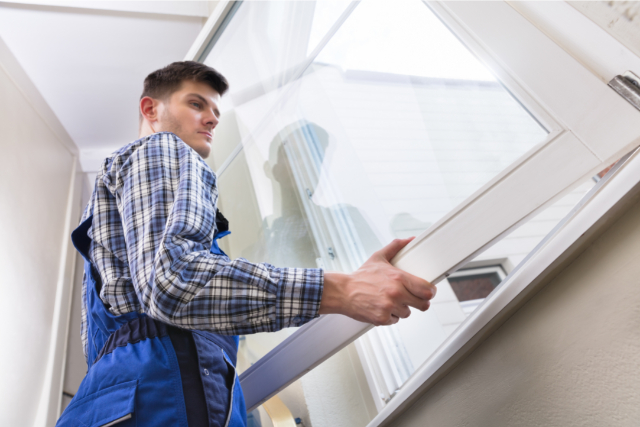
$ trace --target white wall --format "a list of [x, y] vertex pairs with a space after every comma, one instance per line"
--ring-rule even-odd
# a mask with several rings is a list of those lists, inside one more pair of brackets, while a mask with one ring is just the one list
[[455, 368], [402, 414], [392, 425], [405, 426], [507, 426], [636, 426], [640, 417], [640, 291], [638, 281], [640, 274], [640, 202], [630, 209], [583, 252]]
[[75, 169], [76, 159], [72, 151], [72, 144], [53, 116], [4, 44], [0, 39], [0, 142], [3, 164], [0, 170], [0, 278], [0, 342], [0, 426], [32, 426], [38, 418], [38, 425], [50, 424], [57, 411], [49, 411], [50, 404], [59, 405], [59, 396], [49, 399], [51, 390], [60, 387], [62, 359], [58, 343], [66, 339], [65, 307], [69, 299], [68, 287], [73, 275], [73, 259], [67, 256], [68, 247], [69, 217], [73, 212], [73, 198], [77, 193], [79, 180]]

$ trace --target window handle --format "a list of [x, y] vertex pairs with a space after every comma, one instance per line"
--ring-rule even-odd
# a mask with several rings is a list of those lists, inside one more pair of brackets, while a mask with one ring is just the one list
[[637, 109], [640, 110], [640, 78], [631, 71], [628, 71], [620, 75], [615, 76], [608, 84], [608, 85]]

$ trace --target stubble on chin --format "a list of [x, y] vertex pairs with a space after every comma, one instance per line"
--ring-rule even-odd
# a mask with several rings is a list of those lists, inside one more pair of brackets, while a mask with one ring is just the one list
[[170, 132], [175, 134], [186, 144], [195, 150], [203, 159], [207, 158], [210, 151], [210, 145], [209, 150], [201, 153], [198, 148], [191, 139], [185, 139], [185, 135], [183, 135], [182, 127], [178, 119], [167, 111], [165, 110], [162, 116], [163, 127], [161, 131]]
[[178, 119], [174, 116], [170, 114], [168, 110], [164, 110], [162, 117], [163, 127], [163, 131], [170, 132], [175, 134], [182, 139], [182, 128], [180, 123]]

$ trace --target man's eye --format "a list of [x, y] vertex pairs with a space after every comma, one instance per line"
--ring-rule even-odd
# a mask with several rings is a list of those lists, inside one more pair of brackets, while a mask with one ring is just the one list
[[196, 102], [192, 102], [191, 105], [195, 106], [196, 108], [200, 108], [200, 104]]

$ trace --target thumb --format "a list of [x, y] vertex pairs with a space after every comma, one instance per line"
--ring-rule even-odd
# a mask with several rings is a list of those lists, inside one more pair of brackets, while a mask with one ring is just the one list
[[416, 236], [404, 239], [395, 239], [386, 246], [379, 251], [382, 256], [388, 261], [392, 260], [400, 250], [404, 248], [408, 244], [416, 237]]

